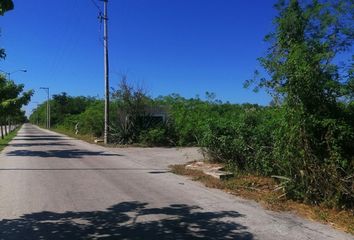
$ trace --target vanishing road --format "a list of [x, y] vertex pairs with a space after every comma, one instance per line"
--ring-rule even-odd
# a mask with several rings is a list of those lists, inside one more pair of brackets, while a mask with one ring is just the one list
[[332, 239], [341, 240], [354, 238], [352, 236], [318, 223], [307, 221], [286, 213], [276, 213], [264, 210], [256, 203], [238, 198], [218, 190], [205, 188], [200, 184], [170, 173], [168, 169], [168, 164], [187, 162], [186, 154], [191, 159], [199, 156], [193, 149], [157, 148], [106, 148], [86, 143], [27, 124], [25, 124], [11, 143], [0, 155], [0, 239], [40, 239], [44, 240], [69, 239], [238, 239], [246, 240], [257, 239], [273, 240], [280, 239], [292, 240], [317, 239], [321, 240]]

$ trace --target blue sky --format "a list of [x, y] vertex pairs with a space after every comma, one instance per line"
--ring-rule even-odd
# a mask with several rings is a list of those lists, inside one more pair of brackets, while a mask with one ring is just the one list
[[[263, 104], [269, 103], [270, 97], [263, 92], [253, 94], [252, 90], [243, 88], [244, 80], [251, 78], [255, 69], [260, 68], [256, 59], [265, 53], [267, 46], [263, 41], [263, 36], [272, 30], [272, 22], [276, 13], [273, 8], [274, 0], [256, 0], [250, 1], [235, 0], [109, 0], [109, 34], [111, 86], [116, 87], [122, 74], [128, 74], [128, 80], [145, 88], [151, 96], [166, 95], [172, 93], [178, 93], [185, 97], [203, 96], [206, 91], [215, 92], [218, 99], [235, 103], [249, 102]], [[27, 73], [19, 72], [11, 76], [17, 83], [25, 83], [27, 89], [35, 89], [35, 94], [30, 105], [26, 108], [28, 112], [36, 105], [32, 102], [41, 102], [45, 100], [45, 93], [39, 87], [50, 87], [52, 94], [66, 92], [71, 95], [86, 95], [103, 97], [104, 86], [103, 73], [103, 57], [102, 34], [103, 28], [97, 19], [98, 11], [90, 0], [65, 0], [59, 1], [29, 0], [14, 0], [15, 10], [0, 18], [1, 35], [0, 46], [6, 49], [8, 55], [5, 61], [0, 61], [0, 70], [11, 71], [23, 68], [28, 69]], [[101, 6], [103, 2], [96, 0], [97, 4]]]

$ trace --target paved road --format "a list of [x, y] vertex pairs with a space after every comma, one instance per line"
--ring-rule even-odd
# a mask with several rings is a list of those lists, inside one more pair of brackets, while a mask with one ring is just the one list
[[332, 229], [328, 226], [303, 220], [290, 214], [282, 214], [264, 210], [255, 203], [243, 200], [214, 189], [207, 189], [200, 184], [168, 172], [167, 164], [186, 161], [186, 153], [192, 158], [198, 157], [193, 149], [179, 150], [173, 149], [108, 149], [79, 141], [27, 124], [20, 131], [18, 135], [0, 155], [0, 239], [158, 239], [241, 239], [245, 240], [256, 239], [284, 239], [288, 240], [297, 239], [353, 239], [352, 236]]

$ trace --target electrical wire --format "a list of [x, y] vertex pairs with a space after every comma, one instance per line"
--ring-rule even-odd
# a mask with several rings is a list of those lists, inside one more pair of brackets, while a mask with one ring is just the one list
[[95, 0], [90, 0], [94, 7], [97, 8], [98, 12], [98, 19], [100, 20], [99, 31], [99, 35], [98, 39], [99, 41], [102, 45], [104, 44], [103, 41], [102, 36], [101, 38], [102, 32], [102, 24], [103, 12], [100, 6], [97, 4]]
[[94, 6], [98, 9], [100, 17], [102, 14], [103, 16], [102, 12], [103, 13], [102, 9], [100, 7], [94, 0], [90, 0]]

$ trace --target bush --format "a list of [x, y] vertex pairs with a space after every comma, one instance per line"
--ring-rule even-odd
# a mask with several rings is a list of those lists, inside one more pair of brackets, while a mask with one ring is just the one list
[[168, 137], [167, 136], [167, 132], [165, 128], [161, 127], [157, 128], [153, 128], [142, 132], [139, 137], [139, 142], [140, 142], [147, 145], [153, 145], [151, 146], [158, 145], [166, 145], [170, 144], [167, 141]]
[[100, 137], [103, 135], [104, 121], [104, 106], [103, 102], [98, 102], [88, 107], [84, 112], [80, 114], [79, 119], [80, 119], [79, 126], [79, 132], [86, 134], [91, 134], [96, 137]]
[[353, 182], [354, 170], [353, 148], [348, 146], [354, 146], [354, 133], [353, 128], [344, 121], [336, 119], [331, 119], [327, 118], [323, 119], [310, 115], [302, 118], [301, 113], [293, 113], [289, 111], [285, 115], [281, 125], [276, 132], [275, 143], [273, 153], [277, 168], [277, 174], [287, 177], [289, 180], [285, 181], [285, 189], [289, 197], [299, 200], [316, 204], [323, 203], [332, 207], [348, 207], [352, 209], [354, 201], [354, 186]]
[[56, 127], [64, 129], [75, 132], [75, 127], [77, 124], [78, 128], [79, 134], [89, 134], [94, 136], [99, 137], [103, 135], [103, 123], [104, 125], [103, 116], [103, 102], [97, 102], [92, 103], [87, 107], [85, 111], [84, 111], [79, 114], [67, 114], [60, 123], [57, 123]]
[[233, 166], [240, 171], [247, 171], [262, 174], [269, 174], [274, 173], [274, 168], [272, 158], [273, 135], [273, 129], [276, 128], [276, 123], [272, 115], [275, 115], [276, 111], [269, 108], [246, 108], [238, 114], [236, 114], [231, 118], [224, 118], [220, 117], [217, 121], [209, 121], [208, 126], [202, 139], [201, 140], [201, 144], [212, 159], [223, 162]]

